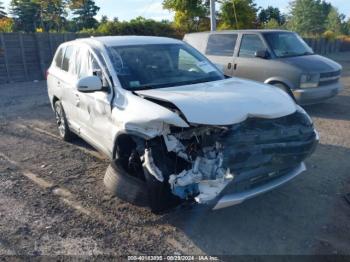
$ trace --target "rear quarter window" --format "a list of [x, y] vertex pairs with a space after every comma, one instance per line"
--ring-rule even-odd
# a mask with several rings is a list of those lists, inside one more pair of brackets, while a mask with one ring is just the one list
[[69, 70], [71, 62], [72, 63], [74, 63], [74, 57], [73, 59], [74, 50], [74, 46], [68, 46], [65, 51], [62, 63], [62, 70], [66, 71], [67, 73]]
[[64, 48], [61, 47], [57, 52], [57, 56], [56, 54], [54, 62], [56, 67], [61, 68], [62, 64], [63, 54]]
[[233, 56], [234, 50], [236, 43], [237, 38], [237, 34], [213, 34], [209, 36], [206, 51], [206, 55], [221, 56]]

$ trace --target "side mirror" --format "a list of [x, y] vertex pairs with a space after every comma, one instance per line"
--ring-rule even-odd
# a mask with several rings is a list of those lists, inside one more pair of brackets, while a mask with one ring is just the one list
[[259, 50], [255, 52], [255, 57], [261, 58], [265, 59], [269, 57], [269, 52], [266, 50]]
[[78, 80], [77, 85], [77, 87], [78, 91], [87, 93], [88, 92], [102, 91], [103, 90], [102, 83], [100, 78], [96, 76], [86, 76], [88, 77], [84, 77]]

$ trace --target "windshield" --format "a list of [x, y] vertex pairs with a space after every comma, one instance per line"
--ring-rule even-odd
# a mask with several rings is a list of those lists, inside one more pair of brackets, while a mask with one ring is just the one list
[[300, 36], [294, 33], [288, 32], [274, 32], [272, 33], [264, 33], [264, 36], [267, 42], [271, 49], [277, 57], [291, 57], [296, 56], [309, 55], [314, 54], [312, 50], [303, 40]]
[[109, 48], [109, 53], [113, 66], [124, 89], [132, 90], [152, 89], [175, 86], [213, 81], [224, 79], [224, 75], [212, 64], [206, 58], [193, 48], [183, 44], [157, 44], [153, 45], [118, 46]]

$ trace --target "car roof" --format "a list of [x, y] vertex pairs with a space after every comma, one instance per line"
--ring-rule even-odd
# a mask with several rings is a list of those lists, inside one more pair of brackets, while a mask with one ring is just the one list
[[231, 30], [213, 31], [209, 31], [193, 33], [189, 33], [188, 35], [197, 34], [219, 34], [236, 33], [256, 33], [273, 32], [293, 32], [291, 31], [279, 29], [245, 29], [243, 30]]
[[88, 44], [91, 43], [91, 44], [97, 41], [98, 42], [104, 45], [109, 47], [120, 46], [139, 45], [156, 44], [175, 44], [184, 43], [181, 41], [176, 39], [164, 37], [146, 36], [131, 36], [127, 35], [129, 36], [105, 36], [97, 37], [83, 38], [72, 41], [70, 42], [83, 42]]

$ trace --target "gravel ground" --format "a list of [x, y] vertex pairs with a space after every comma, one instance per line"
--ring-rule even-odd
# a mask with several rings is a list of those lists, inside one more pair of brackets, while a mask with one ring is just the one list
[[102, 182], [105, 169], [109, 161], [80, 139], [71, 144], [60, 141], [56, 129], [54, 117], [46, 95], [45, 82], [19, 83], [0, 86], [0, 256], [9, 255], [68, 255], [77, 256], [100, 255], [153, 255], [206, 254], [213, 255], [312, 254], [350, 254], [350, 206], [343, 198], [344, 194], [350, 192], [350, 53], [344, 53], [333, 57], [345, 67], [342, 79], [345, 88], [338, 96], [324, 103], [304, 108], [311, 114], [321, 138], [317, 151], [306, 161], [307, 171], [283, 187], [234, 207], [216, 211], [190, 210], [179, 210], [163, 215], [154, 215], [149, 210], [136, 207], [110, 196], [105, 190]]

